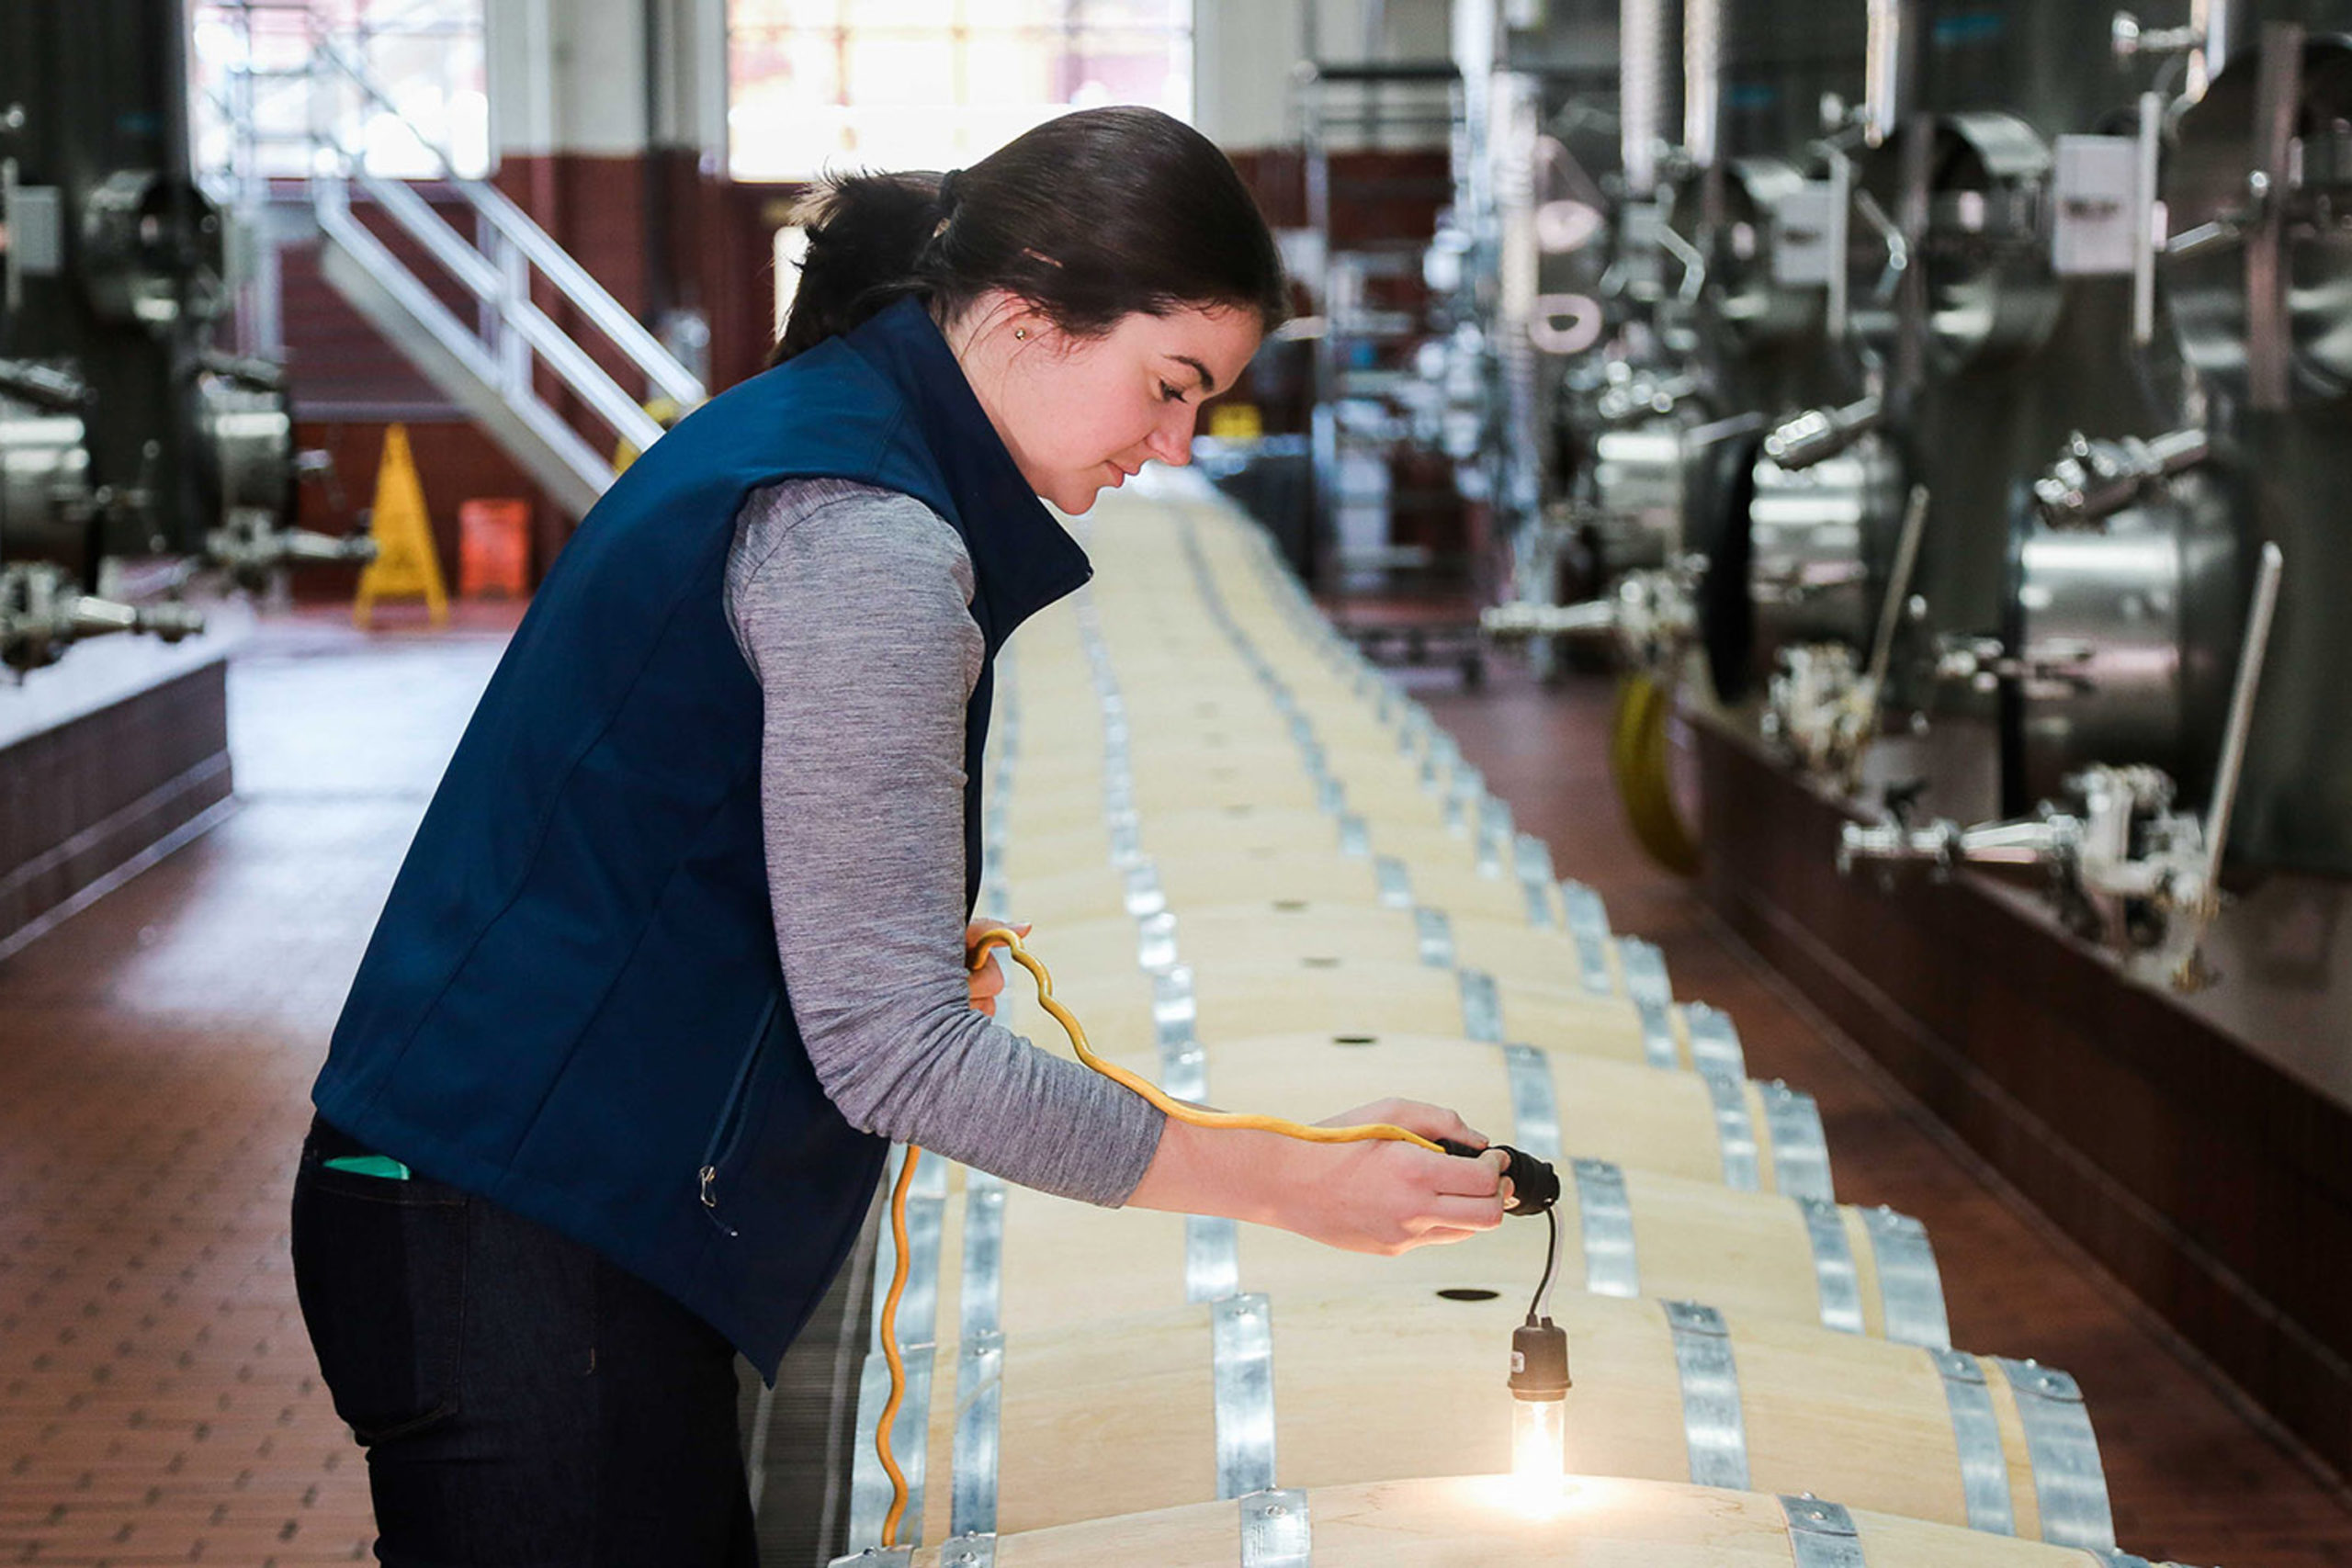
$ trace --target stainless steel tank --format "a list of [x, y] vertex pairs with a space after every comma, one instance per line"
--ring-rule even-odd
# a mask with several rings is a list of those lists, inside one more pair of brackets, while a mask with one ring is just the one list
[[295, 450], [290, 406], [285, 389], [252, 377], [212, 371], [199, 377], [195, 389], [198, 454], [204, 469], [206, 498], [217, 527], [241, 515], [264, 514], [271, 526], [292, 516]]
[[2249, 186], [2264, 162], [2257, 121], [2258, 60], [2241, 55], [2181, 117], [2161, 180], [2172, 235], [2188, 248], [2165, 259], [2162, 277], [2174, 331], [2188, 362], [2224, 395], [2239, 400], [2248, 398], [2249, 247], [2264, 204], [2280, 209], [2285, 280], [2283, 312], [2289, 344], [2290, 398], [2331, 400], [2352, 389], [2352, 39], [2318, 36], [2301, 48], [2301, 88], [2290, 106], [2288, 187], [2264, 195]]
[[[2049, 261], [2048, 183], [2052, 162], [2050, 145], [2032, 126], [2007, 112], [1970, 109], [1905, 126], [1858, 162], [1854, 213], [1849, 227], [1848, 283], [1852, 333], [1884, 355], [1894, 355], [1902, 306], [1900, 283], [1912, 268], [1924, 279], [1925, 330], [1931, 373], [1947, 375], [1973, 366], [2022, 358], [2041, 345], [2056, 321], [2063, 299]], [[1924, 230], [1905, 235], [1904, 169], [1922, 124], [1930, 125]]]
[[1899, 525], [1905, 487], [1904, 466], [1889, 440], [1868, 435], [1845, 451], [1803, 469], [1790, 470], [1762, 454], [1757, 457], [1749, 514], [1751, 561], [1748, 577], [1757, 607], [1760, 658], [1768, 664], [1778, 648], [1791, 643], [1837, 641], [1861, 647], [1868, 642], [1893, 550], [1893, 530]]
[[[2201, 98], [2180, 115], [2161, 179], [2173, 237], [2185, 250], [2167, 257], [2159, 275], [2174, 342], [2212, 395], [2214, 424], [2240, 449], [2248, 495], [2241, 524], [2247, 542], [2276, 541], [2287, 566], [2265, 680], [2255, 717], [2232, 839], [2233, 854], [2253, 863], [2352, 874], [2352, 728], [2341, 722], [2344, 672], [2352, 668], [2352, 537], [2346, 537], [2344, 499], [2352, 488], [2352, 236], [2346, 228], [2352, 191], [2352, 39], [2323, 31], [2279, 62], [2294, 63], [2292, 91], [2278, 96], [2273, 130], [2283, 181], [2272, 184], [2259, 209], [2251, 199], [2272, 159], [2258, 120], [2263, 67], [2258, 35], [2246, 28]], [[2263, 319], [2248, 306], [2266, 221], [2276, 225], [2278, 349], [2267, 387], [2255, 344]], [[2319, 17], [2343, 27], [2342, 6], [2251, 6], [2258, 22]]]
[[1805, 175], [1788, 159], [1759, 156], [1727, 160], [1719, 172], [1715, 190], [1710, 195], [1697, 179], [1686, 183], [1677, 195], [1672, 221], [1677, 231], [1704, 244], [1708, 271], [1708, 312], [1726, 336], [1732, 353], [1744, 355], [1775, 352], [1815, 337], [1822, 322], [1826, 294], [1817, 287], [1791, 287], [1776, 278], [1773, 251], [1783, 205], [1807, 184]]
[[2163, 768], [2193, 800], [2205, 798], [2222, 738], [2248, 587], [2231, 485], [2211, 474], [2183, 474], [2135, 503], [2088, 525], [2054, 525], [2030, 502], [2020, 503], [2012, 557], [2009, 617], [2004, 637], [2013, 671], [2002, 683], [2006, 810], [2015, 815], [2062, 795], [2064, 778], [2090, 765], [2120, 760]]
[[1710, 535], [1695, 543], [1708, 558], [1696, 608], [1700, 633], [1714, 691], [1722, 701], [1736, 705], [1762, 691], [1781, 649], [1802, 643], [1838, 642], [1866, 646], [1891, 571], [1909, 468], [1895, 443], [1877, 434], [1865, 434], [1803, 466], [1785, 467], [1764, 452], [1760, 435], [1724, 443], [1713, 458], [1724, 471], [1709, 488], [1708, 501], [1717, 511]]
[[0, 394], [0, 563], [51, 562], [85, 581], [90, 569], [96, 500], [89, 478], [90, 459], [85, 425], [79, 414]]

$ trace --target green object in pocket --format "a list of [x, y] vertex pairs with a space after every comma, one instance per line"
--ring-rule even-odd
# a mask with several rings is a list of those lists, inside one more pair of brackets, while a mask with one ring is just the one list
[[323, 1162], [323, 1168], [391, 1180], [407, 1180], [411, 1179], [411, 1169], [402, 1163], [387, 1156], [370, 1154], [333, 1158]]

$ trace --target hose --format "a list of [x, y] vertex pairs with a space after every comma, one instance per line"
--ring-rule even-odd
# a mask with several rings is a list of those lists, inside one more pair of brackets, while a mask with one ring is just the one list
[[1700, 866], [1699, 848], [1673, 797], [1667, 728], [1674, 708], [1672, 682], [1635, 671], [1621, 679], [1611, 728], [1610, 767], [1635, 840], [1661, 865], [1680, 875], [1693, 875]]
[[[1001, 946], [1036, 979], [1039, 1003], [1064, 1028], [1080, 1062], [1137, 1094], [1172, 1119], [1203, 1127], [1264, 1131], [1319, 1145], [1382, 1141], [1406, 1142], [1436, 1153], [1452, 1153], [1437, 1142], [1394, 1124], [1375, 1123], [1336, 1128], [1314, 1126], [1271, 1116], [1208, 1111], [1173, 1099], [1148, 1080], [1093, 1054], [1080, 1022], [1053, 998], [1050, 974], [1011, 929], [998, 926], [982, 932], [967, 951], [967, 969], [978, 971], [992, 947]], [[908, 1239], [905, 1208], [921, 1149], [909, 1145], [890, 1200], [891, 1232], [898, 1263], [881, 1311], [880, 1332], [891, 1390], [877, 1423], [875, 1441], [878, 1458], [893, 1486], [893, 1497], [880, 1534], [882, 1550], [893, 1549], [910, 1491], [895, 1456], [891, 1434], [904, 1394], [904, 1371], [896, 1333], [897, 1313], [905, 1284]]]

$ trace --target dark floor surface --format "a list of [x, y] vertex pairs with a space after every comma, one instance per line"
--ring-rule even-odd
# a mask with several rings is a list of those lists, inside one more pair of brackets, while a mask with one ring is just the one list
[[[319, 616], [263, 626], [234, 666], [230, 700], [241, 806], [220, 827], [0, 965], [0, 1562], [294, 1564], [365, 1560], [368, 1526], [363, 1468], [317, 1384], [285, 1266], [284, 1209], [307, 1087], [373, 918], [435, 776], [499, 649], [504, 613], [477, 614], [456, 634], [359, 637]], [[1892, 1203], [1928, 1221], [1942, 1258], [1956, 1339], [1973, 1348], [2038, 1357], [2080, 1376], [2101, 1435], [2122, 1539], [2136, 1551], [2237, 1568], [2352, 1562], [2352, 1512], [2177, 1356], [2077, 1255], [2009, 1204], [1710, 919], [1691, 892], [1643, 862], [1616, 819], [1600, 750], [1607, 692], [1590, 680], [1548, 694], [1499, 662], [1485, 693], [1464, 695], [1444, 676], [1421, 693], [1528, 827], [1551, 840], [1560, 869], [1601, 889], [1616, 925], [1664, 945], [1679, 993], [1727, 1006], [1741, 1026], [1752, 1068], [1814, 1090], [1827, 1119], [1842, 1197]]]

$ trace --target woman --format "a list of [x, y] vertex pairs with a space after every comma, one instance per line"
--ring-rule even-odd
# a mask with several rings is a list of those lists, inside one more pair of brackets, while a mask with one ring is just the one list
[[[1086, 559], [1037, 499], [1079, 513], [1150, 458], [1183, 463], [1199, 400], [1237, 379], [1283, 303], [1272, 239], [1227, 160], [1199, 134], [1154, 111], [1119, 107], [1063, 116], [953, 175], [842, 178], [817, 196], [804, 277], [773, 369], [694, 412], [616, 481], [550, 570], [472, 718], [392, 890], [334, 1037], [295, 1192], [293, 1247], [303, 1310], [337, 1409], [366, 1446], [386, 1563], [748, 1565], [755, 1559], [734, 1425], [734, 1350], [769, 1375], [853, 1243], [892, 1138], [1075, 1199], [1244, 1218], [1371, 1252], [1457, 1238], [1498, 1221], [1498, 1156], [1464, 1161], [1395, 1144], [1328, 1146], [1171, 1122], [1130, 1092], [994, 1024], [999, 969], [968, 977], [962, 958], [979, 872], [978, 786], [996, 650], [1022, 620], [1085, 581]], [[1483, 1144], [1448, 1111], [1387, 1102], [1350, 1114]]]

